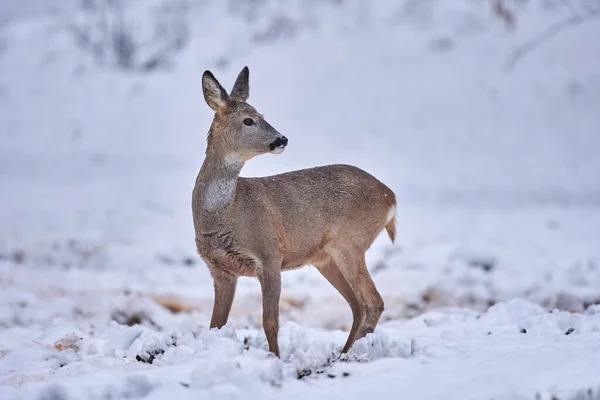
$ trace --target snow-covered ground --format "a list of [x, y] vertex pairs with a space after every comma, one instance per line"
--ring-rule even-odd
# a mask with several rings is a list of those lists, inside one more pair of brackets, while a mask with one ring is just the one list
[[[74, 43], [63, 17], [27, 17], [0, 28], [0, 397], [53, 399], [245, 397], [420, 398], [600, 398], [600, 50], [600, 19], [590, 19], [544, 42], [508, 72], [504, 67], [513, 50], [547, 28], [597, 3], [548, 1], [509, 2], [517, 18], [511, 28], [483, 0], [372, 2], [359, 0], [342, 2], [197, 2], [186, 13], [191, 39], [166, 69], [147, 73], [119, 71], [109, 65], [100, 66]], [[201, 95], [200, 76], [208, 68], [228, 88], [243, 65], [250, 66], [251, 102], [291, 142], [283, 155], [259, 157], [246, 165], [243, 176], [257, 176], [328, 163], [349, 163], [364, 168], [390, 186], [398, 196], [398, 241], [394, 247], [382, 235], [366, 256], [387, 307], [376, 333], [356, 343], [347, 360], [337, 360], [351, 321], [350, 311], [339, 294], [311, 267], [283, 274], [281, 361], [269, 356], [261, 329], [259, 286], [248, 278], [240, 282], [229, 325], [220, 331], [207, 330], [212, 304], [212, 280], [195, 251], [190, 206], [192, 186], [204, 154], [205, 136], [212, 116]], [[139, 1], [128, 17], [143, 20]]]
[[584, 315], [559, 311], [551, 312], [527, 302], [514, 300], [493, 307], [485, 314], [462, 309], [429, 312], [407, 322], [394, 321], [383, 324], [376, 333], [358, 341], [344, 361], [336, 360], [340, 344], [345, 338], [342, 332], [325, 332], [289, 322], [282, 327], [279, 340], [283, 345], [281, 360], [269, 355], [263, 335], [254, 329], [235, 329], [232, 323], [217, 332], [198, 326], [195, 321], [177, 331], [158, 331], [138, 325], [129, 327], [114, 323], [100, 329], [88, 326], [85, 333], [78, 327], [67, 324], [39, 329], [12, 327], [3, 332], [3, 342], [12, 349], [0, 361], [3, 372], [3, 398], [29, 398], [39, 394], [42, 399], [87, 398], [112, 398], [185, 399], [223, 397], [228, 398], [325, 398], [342, 399], [367, 397], [436, 399], [441, 398], [550, 399], [553, 395], [559, 398], [598, 399], [598, 376], [600, 308], [593, 306]]

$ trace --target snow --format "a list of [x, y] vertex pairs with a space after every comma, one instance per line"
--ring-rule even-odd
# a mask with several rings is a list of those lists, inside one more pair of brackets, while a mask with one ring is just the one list
[[59, 352], [51, 343], [59, 332], [55, 327], [29, 331], [15, 326], [3, 333], [13, 350], [1, 359], [5, 395], [19, 395], [27, 398], [50, 393], [66, 393], [75, 398], [163, 398], [170, 395], [181, 399], [219, 395], [228, 398], [241, 398], [249, 395], [269, 398], [318, 396], [340, 398], [371, 396], [394, 398], [399, 392], [425, 399], [456, 395], [461, 398], [533, 398], [534, 393], [544, 396], [567, 394], [581, 388], [596, 390], [599, 351], [597, 343], [600, 326], [600, 308], [591, 309], [583, 315], [556, 310], [552, 312], [523, 300], [513, 300], [492, 307], [484, 314], [464, 309], [442, 309], [423, 314], [407, 322], [387, 322], [374, 334], [359, 340], [344, 360], [336, 359], [343, 333], [314, 330], [288, 321], [281, 329], [282, 357], [278, 359], [267, 352], [265, 339], [257, 329], [236, 330], [231, 323], [219, 331], [202, 327], [186, 332], [161, 332], [138, 325], [127, 327], [113, 322], [104, 328], [86, 333], [72, 333], [60, 340], [75, 343]]
[[[503, 67], [511, 51], [554, 23], [573, 13], [563, 2], [511, 2], [517, 22], [512, 30], [491, 12], [487, 1], [379, 2], [353, 0], [342, 3], [314, 2], [309, 8], [300, 1], [251, 3], [205, 2], [189, 9], [190, 41], [169, 68], [148, 73], [124, 72], [98, 64], [76, 46], [64, 26], [66, 16], [31, 14], [0, 28], [0, 398], [44, 399], [250, 397], [399, 398], [600, 399], [600, 245], [600, 112], [600, 56], [598, 19], [587, 21], [545, 42], [507, 73]], [[367, 254], [367, 262], [387, 307], [375, 333], [357, 342], [346, 358], [337, 359], [351, 323], [351, 312], [340, 295], [311, 267], [282, 274], [280, 361], [269, 354], [261, 325], [260, 287], [254, 279], [240, 279], [229, 324], [221, 330], [208, 330], [212, 301], [212, 279], [195, 251], [190, 206], [191, 192], [205, 150], [205, 137], [212, 115], [201, 94], [201, 73], [209, 68], [228, 90], [244, 64], [250, 66], [250, 102], [290, 142], [283, 154], [260, 156], [244, 165], [242, 176], [259, 176], [330, 163], [357, 164], [390, 186], [398, 196], [396, 246], [382, 234]], [[129, 13], [140, 19], [140, 3]]]

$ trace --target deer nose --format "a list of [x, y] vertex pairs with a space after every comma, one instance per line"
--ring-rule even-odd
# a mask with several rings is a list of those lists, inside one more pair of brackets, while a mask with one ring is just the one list
[[270, 149], [272, 150], [276, 149], [274, 148], [284, 147], [287, 145], [288, 141], [288, 139], [284, 136], [280, 137], [278, 137], [272, 144], [271, 142]]

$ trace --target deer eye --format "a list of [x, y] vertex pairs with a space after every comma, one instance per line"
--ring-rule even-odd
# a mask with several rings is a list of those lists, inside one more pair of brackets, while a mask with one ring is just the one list
[[254, 125], [255, 122], [254, 121], [252, 118], [245, 118], [243, 121], [243, 123], [247, 126], [249, 126]]

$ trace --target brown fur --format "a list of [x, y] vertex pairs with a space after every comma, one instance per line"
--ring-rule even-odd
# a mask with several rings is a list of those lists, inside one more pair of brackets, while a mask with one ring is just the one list
[[[192, 205], [198, 252], [207, 264], [214, 279], [215, 297], [211, 327], [221, 327], [227, 322], [238, 276], [256, 276], [261, 283], [263, 304], [263, 324], [270, 351], [278, 355], [279, 303], [281, 288], [280, 272], [310, 264], [314, 265], [348, 302], [353, 312], [353, 326], [342, 352], [347, 352], [355, 340], [373, 331], [383, 310], [383, 302], [372, 281], [364, 260], [364, 254], [384, 227], [391, 239], [395, 240], [395, 195], [389, 188], [365, 171], [349, 165], [331, 165], [311, 168], [260, 178], [240, 178], [239, 174], [245, 162], [255, 156], [269, 152], [278, 137], [280, 141], [284, 137], [267, 123], [255, 109], [244, 101], [248, 96], [248, 72], [246, 67], [240, 74], [230, 97], [209, 72], [203, 75], [203, 89], [207, 102], [216, 113], [209, 135], [205, 159], [194, 187]], [[249, 117], [255, 122], [249, 126], [245, 122]]]

